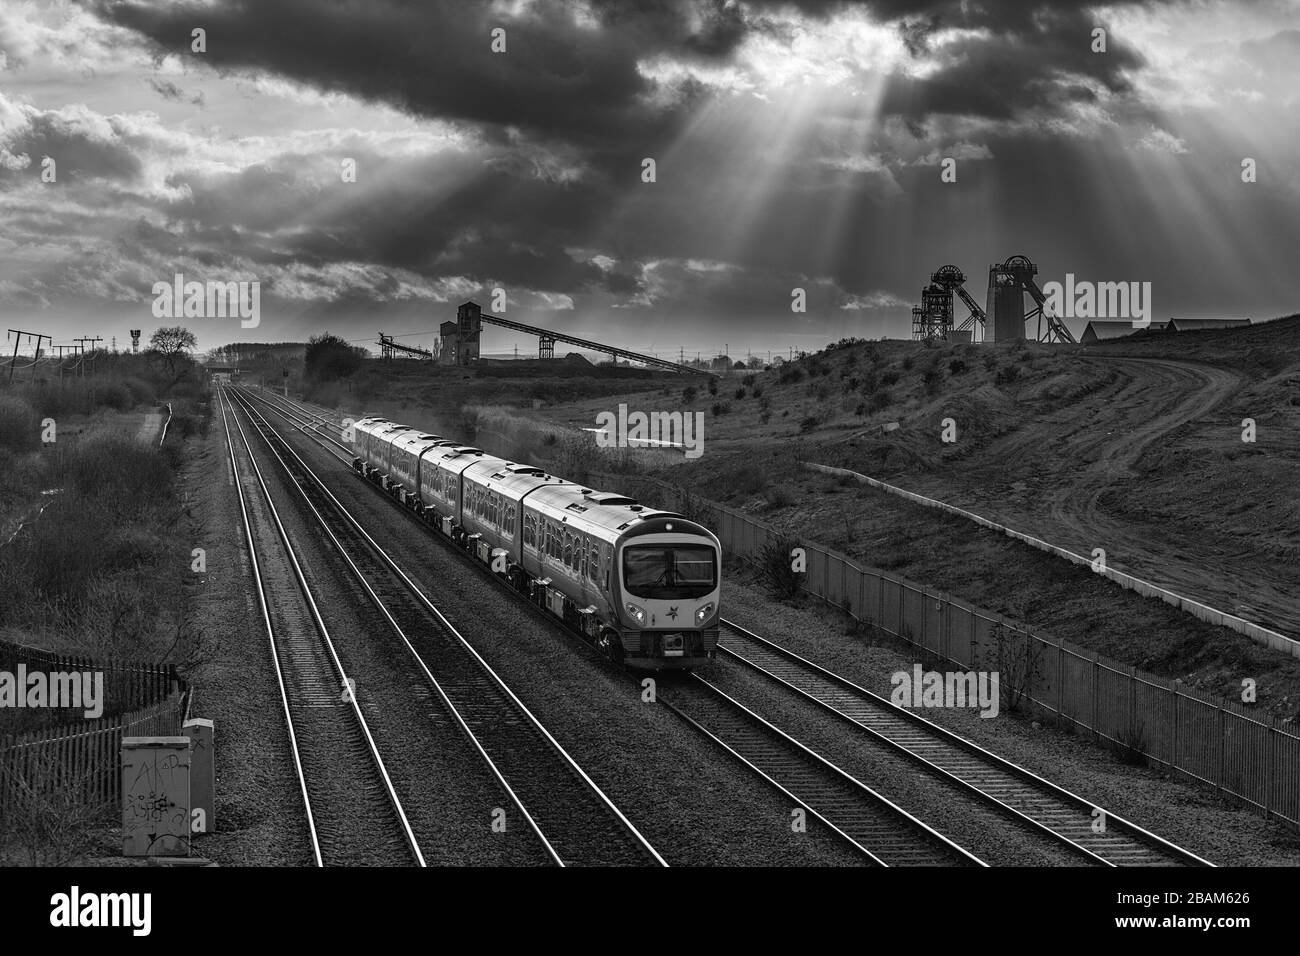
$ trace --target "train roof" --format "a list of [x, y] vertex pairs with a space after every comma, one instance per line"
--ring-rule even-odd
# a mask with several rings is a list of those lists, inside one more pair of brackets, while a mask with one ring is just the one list
[[516, 501], [537, 488], [549, 485], [572, 484], [535, 466], [499, 460], [493, 461], [477, 461], [463, 471], [464, 479], [501, 491]]
[[499, 465], [506, 464], [503, 460], [489, 454], [483, 450], [472, 446], [456, 446], [444, 448], [441, 453], [435, 452], [428, 459], [436, 464], [439, 469], [449, 471], [455, 474], [459, 474], [471, 466], [478, 464], [492, 464]]
[[393, 445], [415, 453], [418, 449], [421, 453], [426, 448], [451, 445], [455, 443], [440, 436], [413, 431], [393, 437]]
[[612, 540], [621, 536], [671, 531], [697, 534], [714, 538], [706, 528], [675, 513], [663, 511], [640, 504], [636, 500], [616, 493], [599, 491], [573, 484], [539, 488], [528, 495], [524, 503], [555, 519], [597, 534], [604, 539]]

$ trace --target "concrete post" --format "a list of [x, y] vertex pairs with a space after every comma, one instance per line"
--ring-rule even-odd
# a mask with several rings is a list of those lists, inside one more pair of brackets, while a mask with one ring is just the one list
[[215, 760], [213, 723], [210, 719], [194, 718], [185, 722], [182, 733], [191, 740], [190, 756], [191, 832], [195, 834], [216, 832], [215, 806], [214, 765]]

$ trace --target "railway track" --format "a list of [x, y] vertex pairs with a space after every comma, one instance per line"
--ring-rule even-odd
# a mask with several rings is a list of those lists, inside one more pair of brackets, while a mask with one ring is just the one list
[[[231, 458], [232, 477], [238, 496], [252, 574], [286, 724], [290, 753], [303, 803], [312, 861], [316, 865], [390, 865], [399, 858], [424, 866], [423, 856], [355, 695], [343, 692], [349, 681], [272, 497], [243, 428], [223, 395], [221, 401], [222, 424]], [[238, 433], [248, 465], [242, 469], [234, 435]]]
[[235, 393], [235, 399], [302, 494], [319, 523], [446, 710], [503, 787], [515, 809], [537, 837], [551, 863], [562, 865], [666, 865], [665, 861], [415, 583], [336, 498], [316, 474], [245, 396]]
[[[1017, 824], [1041, 832], [1091, 864], [1107, 866], [1211, 866], [1207, 861], [972, 743], [731, 622], [725, 622], [720, 654], [737, 665], [757, 671], [782, 688], [827, 710], [878, 745], [899, 752], [936, 776], [957, 784]], [[848, 835], [854, 824], [842, 829], [834, 822], [843, 805], [822, 802], [822, 793], [863, 785], [700, 678], [691, 678], [710, 690], [675, 688], [679, 694], [688, 693], [697, 717], [667, 701], [680, 716], [808, 810], [830, 807], [822, 819], [865, 852], [873, 837], [863, 834], [861, 844]], [[276, 396], [260, 399], [278, 410], [344, 462], [351, 461], [349, 448], [329, 433], [342, 427]], [[889, 848], [885, 842], [880, 858], [909, 861], [906, 851]], [[859, 794], [850, 801], [888, 800], [865, 788], [870, 796]], [[824, 779], [832, 791], [823, 791], [817, 780]]]
[[956, 783], [1020, 824], [1047, 834], [1092, 863], [1110, 866], [1208, 866], [1213, 864], [1106, 810], [855, 684], [734, 623], [724, 620], [719, 646], [722, 657], [761, 674], [779, 686], [837, 716], [864, 737], [908, 757], [933, 775]]
[[724, 693], [705, 679], [691, 674], [669, 685], [657, 696], [660, 702], [842, 838], [872, 863], [882, 866], [985, 866], [982, 861]]

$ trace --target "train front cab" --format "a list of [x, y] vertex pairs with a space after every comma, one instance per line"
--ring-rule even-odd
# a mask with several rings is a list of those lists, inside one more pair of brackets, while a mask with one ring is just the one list
[[647, 518], [620, 540], [615, 556], [617, 571], [617, 605], [620, 611], [619, 637], [622, 641], [625, 661], [629, 666], [661, 670], [688, 669], [715, 658], [720, 619], [720, 543], [707, 529], [676, 515], [660, 513]]

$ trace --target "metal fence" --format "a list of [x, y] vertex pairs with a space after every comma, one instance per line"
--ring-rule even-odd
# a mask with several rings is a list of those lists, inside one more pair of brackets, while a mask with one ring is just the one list
[[63, 725], [0, 738], [0, 816], [17, 815], [38, 805], [54, 802], [64, 806], [93, 807], [116, 803], [121, 797], [120, 749], [123, 736], [174, 736], [180, 734], [186, 711], [186, 693], [179, 691], [156, 703], [127, 714], [104, 718], [78, 726]]
[[[39, 671], [47, 674], [81, 672], [92, 672], [103, 676], [103, 714], [107, 716], [126, 713], [154, 704], [174, 693], [182, 682], [175, 665], [114, 661], [100, 661], [85, 657], [59, 654], [7, 641], [0, 641], [0, 670], [16, 674], [21, 665], [29, 673]], [[71, 715], [66, 711], [44, 708], [10, 710], [3, 713], [7, 726], [0, 725], [6, 732], [13, 733], [64, 721]]]
[[[123, 736], [175, 735], [181, 730], [189, 696], [175, 666], [101, 661], [53, 653], [9, 642], [0, 642], [0, 669], [16, 675], [21, 665], [29, 672], [62, 673], [92, 671], [103, 675], [104, 715], [94, 719], [83, 719], [80, 712], [47, 708], [4, 711], [15, 731], [0, 736], [0, 816], [54, 801], [64, 806], [91, 807], [120, 800], [120, 747]], [[17, 727], [21, 717], [40, 719], [41, 727]], [[52, 718], [61, 722], [47, 725]]]
[[[1172, 774], [1205, 783], [1294, 826], [1300, 826], [1300, 733], [1274, 718], [1253, 714], [1240, 705], [1117, 662], [1045, 633], [1033, 633], [995, 614], [977, 609], [951, 596], [859, 564], [837, 552], [800, 539], [798, 545], [806, 550], [807, 572], [801, 588], [859, 620], [905, 640], [962, 669], [1013, 670], [1026, 698], [1044, 711]], [[707, 523], [730, 554], [752, 563], [778, 534], [769, 526], [720, 505], [692, 497], [659, 480], [623, 475], [594, 475], [626, 489], [648, 480], [657, 490], [646, 496]]]

